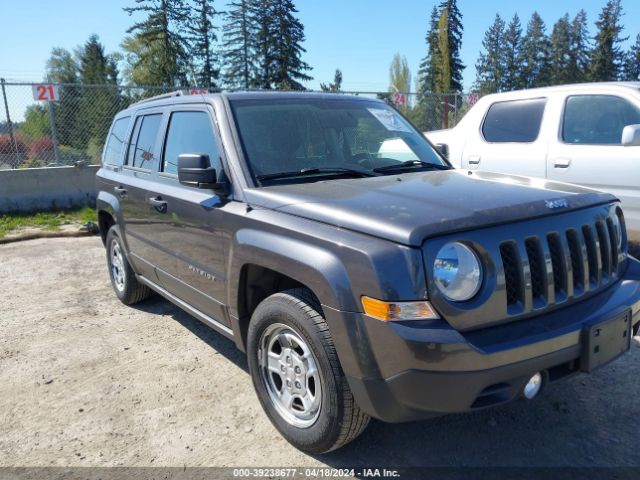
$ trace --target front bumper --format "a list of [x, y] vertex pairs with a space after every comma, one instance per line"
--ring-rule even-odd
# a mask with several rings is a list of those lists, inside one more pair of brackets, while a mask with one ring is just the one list
[[536, 372], [543, 371], [547, 381], [554, 381], [580, 371], [584, 326], [605, 322], [628, 312], [635, 333], [640, 326], [640, 262], [630, 259], [625, 273], [619, 281], [593, 297], [547, 314], [507, 324], [464, 333], [458, 332], [443, 321], [393, 323], [376, 320], [360, 313], [346, 312], [325, 308], [325, 315], [332, 331], [339, 357], [356, 401], [361, 408], [372, 416], [388, 422], [409, 421], [443, 414], [474, 410], [504, 403], [517, 398], [526, 381]]

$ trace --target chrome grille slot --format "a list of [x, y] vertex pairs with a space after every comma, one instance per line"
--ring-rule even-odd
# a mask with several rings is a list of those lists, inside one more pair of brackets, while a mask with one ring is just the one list
[[566, 231], [567, 240], [570, 253], [573, 277], [574, 297], [584, 293], [585, 277], [585, 253], [583, 248], [582, 241], [579, 237], [578, 232], [572, 228]]
[[588, 269], [589, 289], [593, 289], [596, 288], [599, 282], [599, 274], [601, 266], [600, 254], [596, 239], [594, 235], [593, 230], [590, 225], [584, 225], [582, 228], [587, 254], [588, 262]]
[[524, 302], [524, 297], [522, 277], [523, 277], [522, 264], [518, 253], [517, 246], [514, 242], [505, 242], [500, 245], [500, 252], [504, 271], [506, 288], [507, 302], [508, 307]]
[[525, 245], [528, 258], [531, 277], [531, 283], [532, 295], [534, 303], [544, 302], [546, 299], [545, 265], [544, 261], [544, 257], [540, 243], [540, 240], [536, 237], [530, 237], [525, 241]]
[[547, 237], [553, 272], [554, 288], [556, 302], [563, 300], [566, 296], [567, 288], [566, 264], [562, 244], [559, 235], [556, 233], [550, 233]]
[[596, 221], [596, 229], [598, 237], [600, 249], [601, 265], [602, 263], [601, 279], [603, 283], [607, 282], [611, 274], [611, 253], [610, 238], [606, 228], [606, 225], [604, 221]]
[[611, 217], [608, 217], [606, 223], [609, 235], [609, 239], [611, 248], [611, 270], [613, 275], [617, 269], [618, 265], [618, 260], [619, 254], [618, 247], [619, 241], [618, 243], [617, 233]]

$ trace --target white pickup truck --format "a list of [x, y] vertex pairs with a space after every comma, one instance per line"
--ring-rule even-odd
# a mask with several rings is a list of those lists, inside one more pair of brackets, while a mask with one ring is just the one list
[[480, 99], [455, 128], [424, 133], [431, 142], [440, 146], [455, 167], [520, 175], [578, 184], [614, 194], [622, 201], [628, 227], [637, 239], [640, 232], [640, 82], [620, 82], [616, 83], [597, 83], [559, 86], [488, 95]]

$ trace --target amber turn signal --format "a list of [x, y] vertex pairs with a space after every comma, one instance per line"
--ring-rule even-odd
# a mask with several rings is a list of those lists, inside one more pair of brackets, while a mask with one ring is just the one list
[[361, 301], [364, 312], [368, 315], [377, 319], [387, 321], [419, 320], [420, 319], [434, 319], [439, 317], [428, 301], [407, 302], [388, 302], [365, 296], [361, 296]]

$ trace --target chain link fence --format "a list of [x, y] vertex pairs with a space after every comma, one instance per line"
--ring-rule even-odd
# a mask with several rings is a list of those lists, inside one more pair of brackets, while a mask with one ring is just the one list
[[[23, 168], [85, 164], [99, 164], [104, 143], [114, 115], [134, 102], [174, 90], [173, 88], [158, 86], [134, 87], [109, 85], [11, 83], [0, 79], [1, 94], [0, 123], [0, 169]], [[342, 92], [342, 93], [383, 99], [392, 104], [422, 131], [453, 127], [476, 101], [478, 96], [466, 94], [430, 94], [371, 92]], [[185, 93], [201, 93], [206, 89], [192, 88]]]

